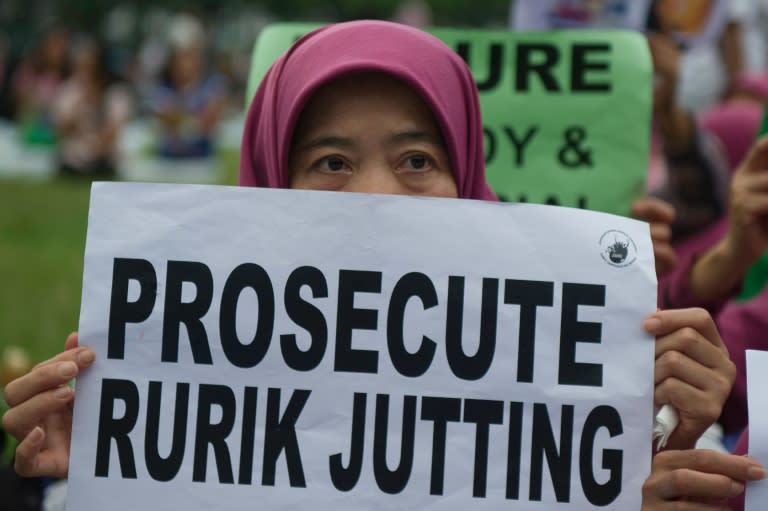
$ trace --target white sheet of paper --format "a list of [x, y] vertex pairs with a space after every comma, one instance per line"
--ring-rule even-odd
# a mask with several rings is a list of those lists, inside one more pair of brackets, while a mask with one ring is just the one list
[[[97, 362], [78, 379], [69, 478], [68, 510], [336, 509], [540, 509], [559, 507], [552, 479], [559, 481], [559, 498], [579, 510], [606, 508], [589, 502], [610, 499], [612, 509], [639, 509], [641, 484], [650, 470], [654, 342], [641, 328], [642, 317], [656, 309], [653, 253], [647, 224], [607, 214], [555, 207], [462, 200], [208, 186], [98, 183], [93, 186], [86, 246], [79, 342], [97, 350]], [[355, 393], [366, 400], [361, 469], [353, 488], [341, 491], [331, 475], [334, 459], [349, 467]], [[546, 303], [548, 282], [552, 305], [525, 306], [536, 314], [534, 351], [518, 349], [522, 307], [513, 303], [523, 281], [535, 281]], [[307, 328], [328, 340], [321, 356], [302, 370], [289, 367], [282, 354], [285, 346], [307, 352], [314, 344]], [[601, 375], [594, 385], [560, 384], [560, 365], [565, 375], [574, 362], [597, 368]], [[413, 362], [412, 354], [431, 345], [435, 353], [427, 365], [396, 366], [389, 350]], [[413, 423], [411, 469], [388, 475], [401, 464], [401, 443]], [[479, 348], [495, 343], [490, 360], [473, 376], [466, 372]], [[286, 285], [299, 267], [316, 278], [312, 288]], [[193, 361], [189, 330], [205, 351], [210, 350], [210, 365]], [[440, 422], [428, 417], [445, 404], [444, 450], [440, 450]], [[521, 371], [532, 370], [532, 382], [519, 382], [518, 360], [532, 354], [533, 364], [521, 363]], [[263, 343], [250, 343], [254, 336], [271, 341], [262, 359], [250, 358]], [[459, 351], [448, 349], [447, 331], [464, 342]], [[283, 415], [295, 417], [295, 429], [287, 418], [280, 431], [274, 427]], [[286, 450], [271, 453], [283, 431]], [[388, 424], [387, 436], [374, 432], [378, 412], [380, 428]], [[444, 452], [444, 475], [439, 478], [439, 452]], [[374, 357], [375, 372], [359, 372]], [[186, 310], [186, 324], [171, 320]], [[587, 366], [579, 366], [574, 376], [583, 379]], [[604, 294], [604, 306], [594, 305], [596, 295]], [[302, 407], [300, 390], [311, 391]], [[463, 287], [463, 316], [457, 320]], [[124, 332], [124, 352], [116, 348]], [[266, 308], [274, 304], [274, 323]]]
[[[749, 443], [748, 454], [764, 466], [768, 466], [768, 439], [765, 434], [768, 430], [768, 396], [765, 391], [768, 386], [768, 374], [766, 370], [768, 366], [768, 351], [746, 350], [746, 356], [748, 409], [749, 429]], [[765, 511], [765, 504], [768, 500], [768, 479], [757, 481], [748, 482], [745, 497], [745, 511]]]

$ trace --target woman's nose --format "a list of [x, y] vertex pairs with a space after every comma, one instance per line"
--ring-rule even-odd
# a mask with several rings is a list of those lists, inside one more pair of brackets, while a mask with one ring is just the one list
[[391, 194], [407, 194], [407, 190], [402, 184], [393, 170], [386, 165], [380, 164], [376, 164], [358, 168], [343, 189], [344, 191], [366, 193]]

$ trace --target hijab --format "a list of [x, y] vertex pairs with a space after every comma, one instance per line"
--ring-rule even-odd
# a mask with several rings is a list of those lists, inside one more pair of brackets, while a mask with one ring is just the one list
[[440, 127], [453, 170], [460, 198], [497, 200], [486, 181], [483, 145], [483, 130], [476, 85], [467, 66], [459, 56], [438, 39], [417, 29], [389, 22], [377, 21], [354, 21], [322, 27], [302, 37], [272, 65], [259, 86], [247, 114], [241, 150], [239, 185], [287, 188], [289, 151], [296, 123], [305, 105], [319, 87], [342, 76], [364, 72], [384, 72], [404, 82], [418, 93], [433, 113]]
[[763, 104], [754, 101], [738, 100], [731, 100], [715, 106], [702, 115], [700, 120], [703, 128], [716, 136], [722, 144], [731, 173], [735, 172], [738, 166], [749, 151], [758, 135], [763, 115]]
[[731, 86], [730, 98], [714, 106], [702, 115], [701, 122], [703, 127], [717, 136], [722, 143], [731, 171], [734, 172], [748, 152], [758, 135], [764, 115], [764, 104], [768, 99], [768, 74], [762, 73], [741, 73], [735, 77]]

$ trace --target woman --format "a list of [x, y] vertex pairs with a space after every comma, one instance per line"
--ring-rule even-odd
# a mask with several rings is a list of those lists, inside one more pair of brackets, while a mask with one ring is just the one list
[[57, 156], [59, 171], [65, 175], [113, 176], [116, 172], [118, 147], [121, 130], [131, 117], [132, 103], [129, 92], [117, 84], [112, 84], [103, 48], [96, 40], [86, 40], [79, 45], [74, 52], [72, 76], [63, 84], [52, 104], [52, 116], [58, 139]]
[[648, 184], [651, 193], [672, 204], [675, 208], [676, 218], [672, 224], [673, 240], [679, 242], [706, 228], [721, 217], [727, 207], [727, 186], [728, 172], [726, 160], [715, 137], [702, 129], [700, 123], [693, 114], [681, 105], [677, 99], [681, 53], [673, 36], [663, 33], [651, 33], [647, 38], [654, 66], [653, 125]]
[[226, 89], [222, 76], [206, 72], [204, 50], [201, 27], [200, 34], [175, 44], [169, 57], [162, 83], [153, 88], [148, 98], [151, 111], [158, 121], [159, 133], [158, 155], [164, 158], [208, 158], [215, 152], [214, 142], [215, 133], [225, 107]]
[[[481, 118], [475, 84], [464, 62], [441, 42], [417, 30], [385, 22], [354, 22], [325, 27], [300, 39], [268, 72], [254, 99], [246, 122], [241, 155], [240, 184], [254, 186], [421, 195], [495, 200], [484, 176]], [[680, 411], [681, 423], [669, 440], [670, 449], [688, 449], [717, 416], [733, 379], [733, 369], [709, 315], [699, 310], [661, 311], [646, 318], [645, 328], [657, 337], [656, 404], [670, 403]], [[17, 450], [17, 469], [26, 475], [67, 475], [73, 391], [62, 385], [92, 363], [96, 354], [87, 347], [78, 347], [76, 333], [67, 339], [65, 352], [44, 363], [6, 387], [6, 399], [13, 408], [4, 416], [4, 426], [22, 441]], [[750, 466], [756, 471], [751, 478], [763, 475], [762, 469], [749, 459], [713, 454], [690, 458], [689, 451], [669, 451], [655, 469], [645, 489], [646, 510], [661, 509], [671, 501], [686, 497], [724, 498], [743, 487]], [[724, 469], [718, 474], [705, 473], [721, 465]]]
[[54, 28], [45, 35], [36, 49], [20, 63], [12, 78], [12, 98], [15, 104], [16, 119], [21, 129], [23, 141], [28, 144], [51, 145], [55, 142], [55, 135], [50, 118], [50, 106], [58, 91], [69, 74], [69, 61], [68, 57], [70, 36], [64, 29]]

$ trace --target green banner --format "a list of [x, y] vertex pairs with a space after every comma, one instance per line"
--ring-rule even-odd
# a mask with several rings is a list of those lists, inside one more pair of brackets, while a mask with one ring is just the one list
[[[644, 36], [635, 32], [611, 30], [589, 31], [513, 32], [494, 30], [433, 28], [429, 31], [459, 53], [468, 63], [478, 84], [484, 123], [487, 172], [490, 184], [503, 200], [555, 204], [627, 215], [632, 201], [644, 193], [649, 148], [652, 65]], [[314, 24], [275, 24], [263, 30], [255, 45], [248, 87], [248, 98], [252, 97], [261, 79], [275, 59], [299, 37], [318, 26]]]

